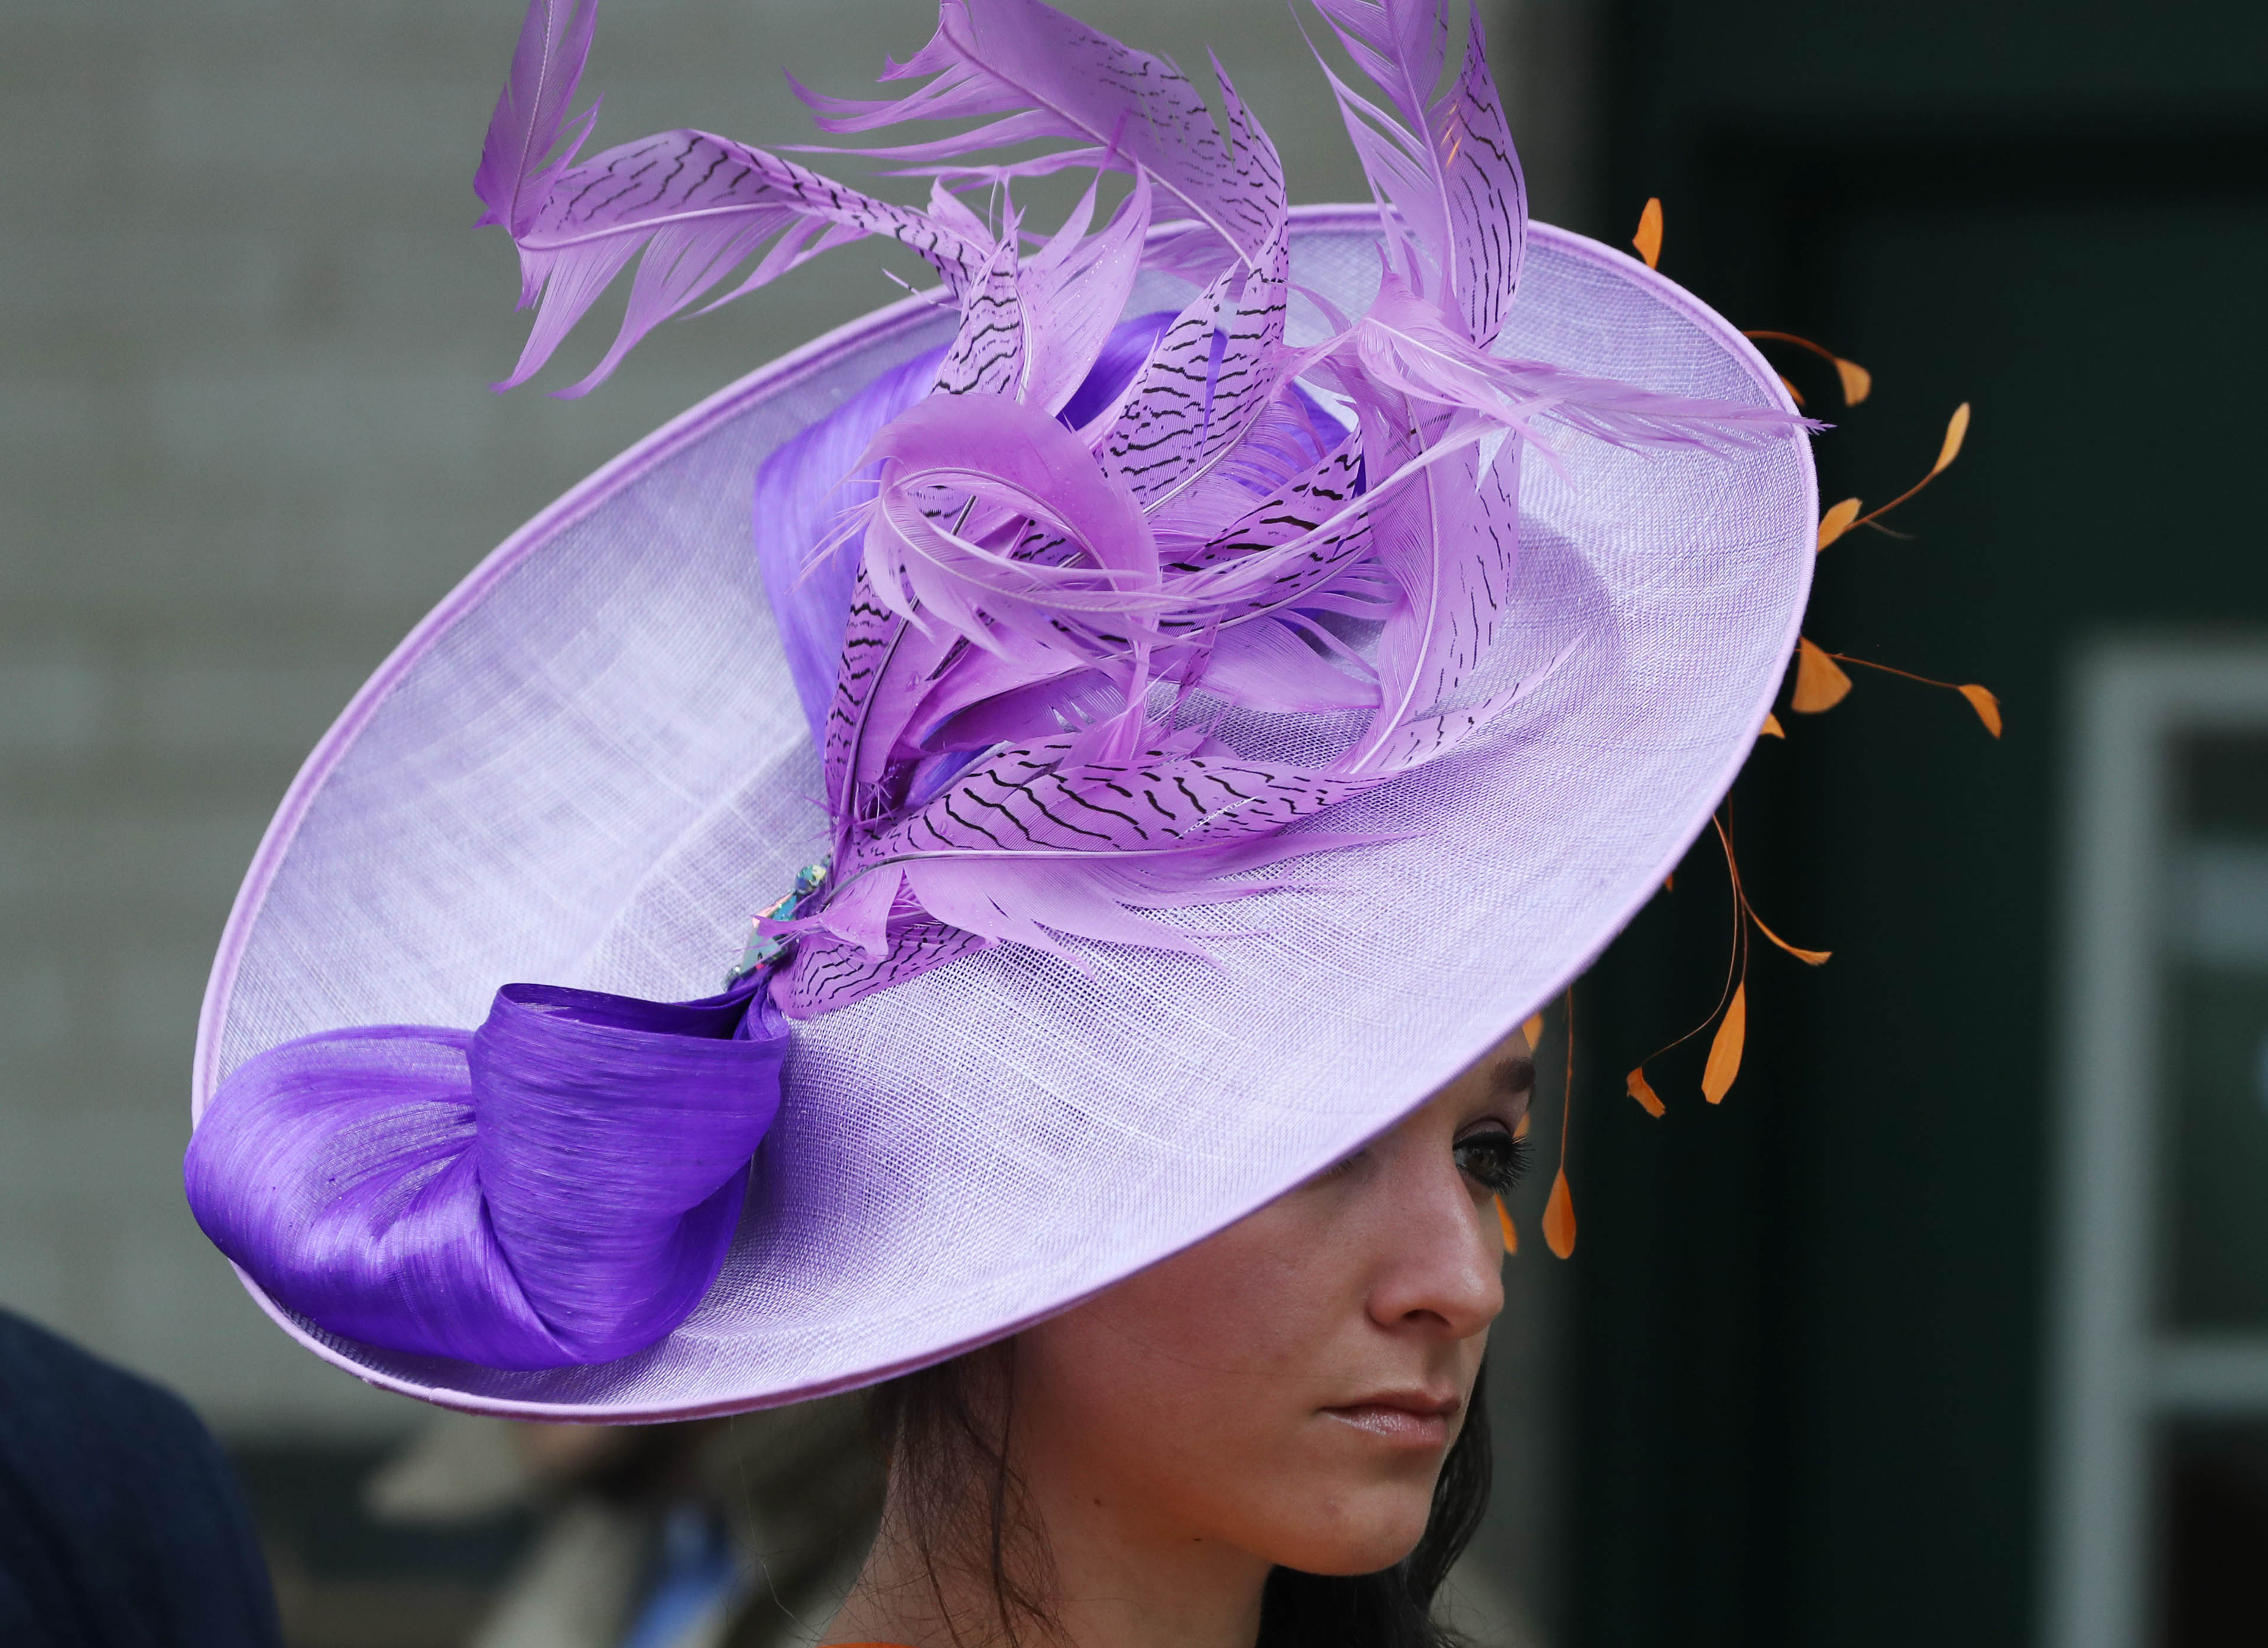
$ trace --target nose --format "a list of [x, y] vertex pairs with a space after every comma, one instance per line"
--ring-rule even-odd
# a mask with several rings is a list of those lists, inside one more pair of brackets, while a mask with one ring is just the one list
[[1379, 1257], [1367, 1302], [1368, 1313], [1378, 1325], [1394, 1332], [1415, 1332], [1448, 1341], [1462, 1341], [1487, 1328], [1504, 1307], [1501, 1240], [1493, 1218], [1480, 1218], [1465, 1180], [1447, 1150], [1394, 1151], [1389, 1171], [1373, 1180], [1367, 1216], [1376, 1221], [1374, 1252]]

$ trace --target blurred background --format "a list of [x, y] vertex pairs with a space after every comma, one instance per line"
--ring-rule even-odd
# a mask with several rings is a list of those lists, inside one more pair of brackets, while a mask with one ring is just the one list
[[[1748, 1063], [1721, 1107], [1700, 1100], [1698, 1042], [1650, 1065], [1665, 1119], [1622, 1097], [1622, 1072], [1706, 1012], [1722, 982], [1728, 909], [1714, 846], [1692, 859], [1580, 992], [1572, 1172], [1584, 1234], [1570, 1264], [1524, 1254], [1493, 1379], [1505, 1492], [1466, 1576], [1476, 1629], [1508, 1644], [2127, 1648], [2268, 1642], [2268, 571], [2256, 504], [2268, 355], [2268, 10], [2234, 0], [1481, 0], [1539, 217], [1624, 245], [1649, 195], [1666, 204], [1665, 270], [1745, 327], [1800, 332], [1874, 370], [1874, 394], [1846, 412], [1822, 362], [1771, 346], [1820, 416], [1823, 497], [1889, 498], [1926, 469], [1956, 402], [1976, 408], [1965, 455], [1919, 502], [1826, 552], [1808, 632], [1826, 648], [1999, 693], [2007, 728], [1995, 743], [1953, 695], [1864, 670], [1846, 703], [1764, 745], [1733, 802], [1743, 872], [1765, 920], [1835, 960], [1815, 973], [1767, 950], [1750, 973]], [[616, 450], [776, 353], [897, 296], [875, 259], [839, 252], [751, 302], [657, 335], [591, 400], [545, 399], [598, 345], [509, 397], [490, 394], [523, 336], [506, 244], [472, 232], [471, 166], [519, 16], [514, 0], [8, 1], [0, 18], [0, 1302], [183, 1393], [225, 1441], [256, 1506], [295, 1643], [392, 1648], [620, 1642], [590, 1622], [497, 1624], [532, 1571], [704, 1572], [694, 1504], [780, 1552], [817, 1538], [796, 1525], [748, 1534], [848, 1446], [840, 1414], [600, 1449], [435, 1416], [316, 1364], [266, 1324], [190, 1223], [178, 1190], [189, 1054], [206, 967], [242, 871], [299, 758], [408, 627], [512, 528]], [[928, 37], [922, 0], [607, 0], [589, 85], [608, 95], [600, 144], [681, 124], [777, 145], [805, 129], [778, 71], [847, 94]], [[1215, 46], [1287, 155], [1295, 201], [1359, 197], [1360, 180], [1297, 31], [1277, 0], [1082, 0], [1082, 17], [1191, 65]], [[825, 1552], [770, 1566], [780, 1621], [825, 1590]], [[827, 1513], [856, 1526], [856, 1484]]]

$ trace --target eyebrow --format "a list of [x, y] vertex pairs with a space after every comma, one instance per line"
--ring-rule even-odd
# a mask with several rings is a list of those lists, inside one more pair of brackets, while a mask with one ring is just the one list
[[1504, 1095], [1513, 1097], [1533, 1093], [1535, 1084], [1535, 1070], [1532, 1057], [1515, 1056], [1502, 1060], [1494, 1066], [1491, 1073], [1492, 1085]]

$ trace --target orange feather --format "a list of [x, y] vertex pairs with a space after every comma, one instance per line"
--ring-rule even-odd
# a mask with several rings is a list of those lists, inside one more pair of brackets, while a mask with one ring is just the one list
[[1745, 982], [1736, 988], [1732, 1001], [1712, 1043], [1702, 1081], [1704, 1095], [1711, 1104], [1719, 1104], [1737, 1078], [1744, 1047], [1745, 1033]]
[[1543, 1221], [1543, 1227], [1547, 1245], [1554, 1255], [1563, 1260], [1571, 1257], [1575, 1247], [1577, 1229], [1570, 1187], [1563, 1166], [1557, 1173]]
[[1660, 198], [1652, 196], [1646, 204], [1632, 243], [1650, 269], [1658, 269], [1663, 238], [1663, 214]]
[[1824, 712], [1840, 703], [1852, 688], [1852, 680], [1828, 654], [1807, 638], [1800, 637], [1796, 686], [1789, 705], [1795, 712], [1811, 714]]
[[1822, 551], [1845, 534], [1857, 520], [1861, 506], [1861, 501], [1854, 497], [1844, 500], [1831, 507], [1822, 518], [1819, 526], [1816, 548]]
[[2002, 720], [1998, 698], [1985, 688], [1973, 683], [1961, 686], [1956, 689], [1969, 702], [1989, 732], [1997, 739], [2002, 734]]

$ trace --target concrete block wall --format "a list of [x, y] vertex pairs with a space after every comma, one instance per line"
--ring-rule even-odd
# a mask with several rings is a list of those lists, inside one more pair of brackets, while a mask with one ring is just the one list
[[[298, 1351], [261, 1318], [189, 1220], [178, 1188], [193, 1029], [213, 944], [262, 828], [303, 754], [397, 638], [495, 543], [567, 485], [666, 418], [788, 346], [897, 296], [873, 257], [845, 252], [718, 316], [664, 329], [586, 401], [490, 394], [524, 335], [508, 245], [473, 231], [472, 164], [519, 18], [517, 0], [12, 0], [0, 16], [0, 1301], [180, 1389], [226, 1432], [386, 1432], [415, 1416]], [[902, 58], [926, 38], [933, 15], [917, 0], [608, 0], [588, 87], [607, 92], [600, 144], [681, 123], [777, 144], [806, 132], [779, 68], [839, 92], [861, 90], [887, 50]], [[1359, 198], [1360, 179], [1286, 11], [1274, 0], [1097, 0], [1075, 7], [1106, 28], [1195, 64], [1212, 42], [1291, 159], [1295, 198]], [[1577, 185], [1561, 0], [1534, 0], [1543, 59], [1524, 65], [1541, 143], [1568, 158], [1536, 188], [1546, 202]], [[574, 342], [541, 386], [567, 382], [603, 345], [597, 334]]]

